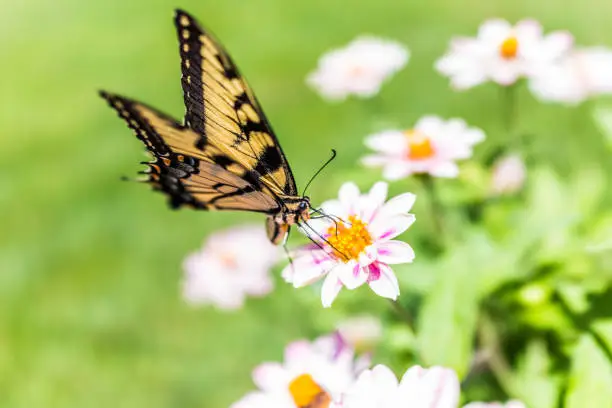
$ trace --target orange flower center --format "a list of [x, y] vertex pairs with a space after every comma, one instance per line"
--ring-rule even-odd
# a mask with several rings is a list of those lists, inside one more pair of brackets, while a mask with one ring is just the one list
[[505, 59], [512, 59], [516, 58], [518, 51], [519, 46], [518, 39], [514, 36], [510, 36], [503, 41], [499, 47], [499, 52], [501, 56]]
[[302, 374], [295, 378], [289, 385], [289, 391], [293, 399], [296, 406], [301, 408], [305, 407], [312, 408], [326, 408], [329, 406], [331, 399], [327, 393], [315, 382], [311, 375], [307, 374]]
[[427, 159], [433, 156], [436, 153], [428, 136], [417, 130], [409, 130], [404, 132], [408, 142], [409, 151], [408, 152], [408, 158], [412, 160], [420, 160]]
[[350, 260], [357, 260], [359, 256], [368, 246], [372, 244], [372, 238], [367, 228], [367, 224], [362, 221], [354, 215], [349, 215], [347, 223], [342, 222], [338, 222], [337, 227], [335, 224], [329, 227], [327, 232], [328, 236], [327, 240], [334, 249], [333, 255], [338, 259], [346, 263]]

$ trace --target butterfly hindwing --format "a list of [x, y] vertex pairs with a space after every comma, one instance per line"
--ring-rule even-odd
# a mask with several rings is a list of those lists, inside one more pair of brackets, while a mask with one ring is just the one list
[[280, 146], [259, 104], [245, 80], [228, 54], [214, 37], [206, 31], [187, 13], [177, 10], [175, 18], [181, 57], [182, 83], [186, 108], [185, 125], [192, 129], [200, 136], [199, 147], [206, 151], [212, 148], [221, 151], [225, 156], [247, 168], [252, 169], [269, 189], [279, 195], [297, 196], [297, 190], [293, 176]]
[[235, 162], [211, 146], [206, 152], [197, 146], [200, 138], [196, 132], [178, 123], [170, 117], [146, 105], [127, 98], [103, 92], [101, 94], [134, 131], [155, 159], [147, 164], [147, 182], [170, 197], [170, 204], [175, 208], [185, 204], [195, 208], [211, 210], [215, 209], [242, 210], [270, 213], [279, 211], [279, 204], [274, 196], [252, 171]]

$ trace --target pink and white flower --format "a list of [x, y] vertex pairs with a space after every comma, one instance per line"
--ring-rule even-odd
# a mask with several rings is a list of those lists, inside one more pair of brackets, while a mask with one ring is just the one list
[[505, 403], [494, 402], [490, 403], [480, 402], [474, 402], [466, 404], [463, 408], [526, 408], [526, 405], [520, 401], [516, 400], [512, 400]]
[[559, 62], [542, 70], [531, 78], [529, 86], [533, 94], [542, 101], [559, 102], [570, 105], [574, 105], [594, 96], [612, 93], [612, 50], [605, 47], [590, 47], [575, 49]]
[[413, 129], [405, 130], [388, 130], [366, 137], [365, 144], [376, 152], [364, 157], [361, 162], [368, 167], [383, 167], [383, 177], [389, 180], [397, 180], [415, 174], [429, 174], [435, 177], [455, 178], [460, 172], [455, 160], [471, 158], [473, 152], [473, 146], [485, 139], [485, 134], [481, 129], [470, 127], [461, 119], [455, 118], [446, 121], [436, 116], [425, 116], [418, 121]]
[[288, 265], [283, 272], [283, 277], [297, 288], [310, 284], [324, 277], [321, 296], [324, 307], [329, 307], [343, 287], [351, 290], [367, 283], [374, 292], [381, 296], [395, 300], [399, 294], [399, 283], [390, 265], [395, 264], [412, 262], [415, 255], [410, 245], [393, 239], [410, 227], [415, 220], [415, 216], [408, 213], [415, 200], [415, 195], [410, 193], [401, 194], [386, 202], [388, 186], [385, 182], [377, 182], [367, 194], [361, 194], [356, 184], [349, 182], [341, 186], [338, 199], [328, 201], [322, 204], [322, 211], [332, 216], [309, 221], [309, 225], [316, 234], [308, 234], [319, 244], [307, 246], [298, 251], [293, 263]]
[[406, 47], [397, 42], [369, 36], [362, 36], [354, 40], [344, 48], [333, 50], [325, 54], [320, 58], [317, 69], [307, 77], [307, 83], [320, 93], [325, 98], [331, 100], [341, 100], [350, 95], [354, 95], [365, 98], [373, 96], [378, 93], [383, 82], [406, 65], [409, 59], [409, 52]]
[[247, 295], [261, 297], [272, 291], [273, 287], [273, 281], [270, 275], [270, 270], [279, 258], [278, 249], [270, 243], [263, 228], [256, 226], [244, 226], [213, 234], [209, 237], [201, 250], [191, 254], [186, 258], [183, 264], [184, 273], [183, 288], [183, 296], [191, 304], [211, 304], [221, 309], [237, 309], [242, 306]]
[[270, 362], [259, 365], [253, 372], [253, 380], [260, 390], [249, 393], [230, 408], [295, 408], [309, 405], [315, 401], [320, 401], [329, 404], [340, 399], [342, 394], [355, 380], [358, 374], [369, 366], [369, 358], [355, 358], [354, 350], [348, 346], [337, 334], [319, 338], [315, 342], [297, 341], [288, 345], [285, 350], [285, 357], [283, 363]]
[[459, 37], [452, 40], [449, 51], [440, 59], [436, 63], [436, 68], [441, 74], [450, 77], [452, 86], [457, 89], [467, 89], [490, 80], [504, 86], [512, 85], [520, 78], [534, 75], [560, 59], [570, 50], [573, 44], [573, 37], [566, 31], [556, 31], [544, 36], [541, 25], [536, 20], [522, 20], [513, 26], [507, 21], [500, 19], [493, 19], [484, 22], [480, 27], [476, 38]]
[[376, 344], [381, 340], [383, 333], [383, 326], [380, 318], [370, 315], [361, 315], [348, 318], [340, 322], [336, 327], [338, 332], [347, 343], [357, 350], [362, 350], [364, 351], [373, 349]]
[[393, 371], [383, 365], [377, 365], [373, 369], [364, 371], [355, 383], [343, 395], [341, 408], [398, 408], [402, 407], [419, 408], [456, 408], [459, 401], [460, 388], [458, 378], [453, 370], [437, 366], [427, 369], [417, 366], [408, 369], [399, 383]]
[[522, 159], [518, 155], [512, 154], [503, 157], [494, 162], [491, 179], [491, 191], [493, 195], [513, 194], [519, 191], [522, 187], [526, 178], [526, 166]]

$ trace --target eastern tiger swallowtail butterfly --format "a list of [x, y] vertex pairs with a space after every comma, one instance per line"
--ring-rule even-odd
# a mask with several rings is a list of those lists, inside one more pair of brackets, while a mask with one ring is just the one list
[[187, 12], [176, 10], [175, 23], [179, 41], [182, 75], [181, 81], [186, 109], [184, 124], [144, 104], [128, 98], [102, 91], [101, 95], [136, 134], [153, 156], [153, 161], [142, 163], [147, 165], [144, 181], [166, 194], [172, 207], [188, 206], [204, 210], [243, 210], [267, 214], [266, 228], [269, 239], [276, 244], [283, 242], [291, 226], [309, 219], [311, 207], [308, 197], [299, 195], [287, 160], [256, 98], [229, 55], [215, 38], [205, 30]]

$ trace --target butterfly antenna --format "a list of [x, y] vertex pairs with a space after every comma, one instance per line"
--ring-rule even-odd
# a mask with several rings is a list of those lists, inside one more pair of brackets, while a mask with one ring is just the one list
[[327, 160], [311, 178], [306, 185], [303, 191], [302, 196], [304, 197], [309, 187], [313, 181], [322, 171], [328, 165], [334, 160], [337, 154], [336, 150], [332, 148], [332, 153], [331, 157]]

